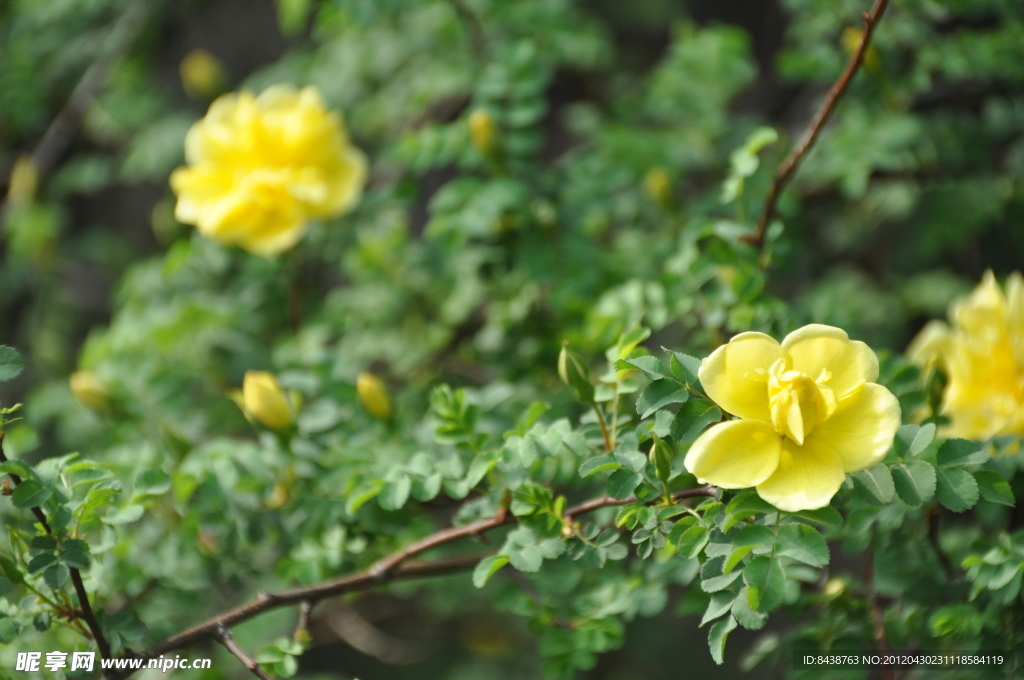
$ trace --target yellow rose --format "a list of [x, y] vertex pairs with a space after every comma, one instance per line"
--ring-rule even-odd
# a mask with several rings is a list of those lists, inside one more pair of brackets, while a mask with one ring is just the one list
[[384, 384], [378, 376], [364, 372], [357, 377], [356, 389], [361, 401], [372, 416], [381, 420], [388, 420], [392, 414], [392, 404]]
[[241, 398], [241, 405], [245, 414], [249, 417], [258, 421], [271, 429], [282, 430], [290, 426], [293, 420], [292, 410], [278, 381], [272, 373], [261, 371], [247, 371], [244, 377]]
[[889, 390], [873, 382], [878, 376], [878, 359], [863, 342], [851, 341], [842, 329], [821, 325], [808, 325], [788, 335], [781, 344], [767, 335], [751, 331], [737, 335], [703, 361], [698, 375], [710, 399], [739, 419], [714, 426], [698, 438], [684, 459], [687, 469], [703, 481], [725, 488], [755, 487], [762, 498], [786, 512], [814, 509], [827, 505], [843, 483], [846, 474], [870, 468], [883, 460], [902, 419], [898, 401]]
[[95, 373], [91, 371], [79, 371], [72, 374], [69, 378], [69, 387], [74, 398], [81, 404], [97, 411], [108, 411], [111, 405], [111, 395], [108, 385]]
[[174, 216], [182, 223], [195, 225], [203, 235], [225, 244], [234, 244], [259, 255], [270, 256], [291, 248], [300, 240], [310, 219], [334, 217], [351, 209], [359, 200], [368, 170], [365, 155], [350, 143], [340, 114], [327, 111], [317, 91], [309, 86], [299, 91], [287, 86], [274, 86], [255, 97], [248, 91], [222, 96], [212, 103], [206, 116], [189, 130], [185, 144], [187, 167], [177, 168], [169, 180], [178, 198]]
[[204, 49], [192, 49], [182, 60], [179, 66], [179, 72], [183, 88], [189, 96], [195, 99], [210, 99], [224, 91], [227, 80], [227, 74], [218, 59]]
[[1008, 277], [1005, 296], [992, 271], [987, 271], [979, 285], [968, 298], [955, 301], [951, 306], [949, 316], [952, 326], [940, 321], [933, 321], [926, 326], [908, 348], [908, 355], [911, 360], [927, 368], [938, 366], [947, 374], [947, 382], [940, 411], [951, 420], [943, 429], [942, 435], [983, 441], [1001, 435], [1024, 435], [1024, 278], [1017, 272]]

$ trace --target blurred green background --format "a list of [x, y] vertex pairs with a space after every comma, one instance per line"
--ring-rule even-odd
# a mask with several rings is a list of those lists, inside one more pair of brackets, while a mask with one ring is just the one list
[[[731, 252], [759, 214], [773, 169], [806, 124], [856, 44], [862, 0], [722, 0], [718, 2], [521, 0], [135, 0], [0, 0], [0, 182], [7, 182], [19, 158], [35, 154], [38, 186], [12, 186], [0, 230], [0, 342], [21, 349], [28, 370], [0, 391], [0, 401], [27, 401], [27, 424], [10, 437], [14, 451], [38, 459], [77, 449], [95, 453], [132, 438], [123, 432], [100, 436], [104, 423], [71, 402], [65, 379], [81, 364], [120, 363], [123, 381], [164, 404], [186, 383], [189, 398], [211, 403], [202, 416], [167, 408], [165, 439], [193, 446], [222, 418], [237, 430], [245, 424], [228, 401], [214, 399], [252, 366], [332, 360], [336, 377], [371, 367], [396, 386], [448, 381], [476, 387], [530, 378], [541, 392], [554, 390], [554, 360], [561, 338], [599, 354], [633, 322], [651, 326], [660, 345], [710, 348], [740, 329], [773, 330], [813, 321], [840, 326], [874, 346], [900, 354], [915, 332], [992, 268], [1000, 277], [1020, 267], [1024, 244], [1024, 4], [1010, 0], [897, 0], [889, 7], [864, 67], [778, 208], [786, 229], [772, 244], [767, 274]], [[168, 173], [183, 162], [183, 136], [220, 92], [280, 82], [317, 85], [374, 163], [367, 194], [355, 214], [312, 231], [306, 249], [269, 263], [210, 249], [174, 220]], [[360, 603], [361, 618], [320, 621], [300, 672], [383, 678], [533, 678], [538, 667], [525, 624], [490, 613], [464, 580], [451, 579], [430, 594], [431, 604], [383, 595]], [[589, 678], [736, 677], [739, 652], [715, 668], [692, 607], [673, 598], [665, 613], [629, 626], [624, 648], [604, 656]], [[733, 201], [721, 198], [732, 155], [757, 128], [768, 125], [780, 131]], [[486, 159], [468, 142], [467, 115], [479, 107], [493, 112], [501, 137], [502, 157]], [[737, 630], [729, 646], [747, 651], [757, 636]], [[174, 364], [170, 379], [153, 362]]]

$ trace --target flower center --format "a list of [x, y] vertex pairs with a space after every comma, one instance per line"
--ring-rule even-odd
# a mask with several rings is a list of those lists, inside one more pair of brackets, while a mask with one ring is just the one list
[[787, 370], [784, 359], [779, 359], [766, 371], [760, 368], [752, 378], [766, 381], [768, 390], [771, 419], [776, 431], [800, 445], [804, 443], [805, 438], [816, 425], [828, 419], [836, 411], [837, 401], [834, 392], [826, 383], [831, 379], [831, 373], [823, 369], [817, 379], [796, 370]]

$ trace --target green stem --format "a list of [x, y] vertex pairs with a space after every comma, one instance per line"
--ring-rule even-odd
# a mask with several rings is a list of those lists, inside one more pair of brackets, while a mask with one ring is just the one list
[[599, 407], [596, 402], [591, 402], [591, 404], [597, 416], [598, 421], [604, 441], [606, 451], [610, 452], [614, 450], [614, 445], [610, 436], [605, 418]]
[[617, 440], [618, 417], [619, 407], [619, 396], [621, 381], [622, 380], [617, 378], [615, 385], [612, 403], [612, 421], [610, 437], [614, 448], [614, 444]]

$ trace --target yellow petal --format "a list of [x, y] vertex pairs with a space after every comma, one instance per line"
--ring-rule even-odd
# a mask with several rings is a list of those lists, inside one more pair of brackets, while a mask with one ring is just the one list
[[944, 321], [934, 320], [926, 324], [910, 344], [907, 349], [907, 358], [912, 362], [919, 365], [929, 367], [943, 360], [948, 355], [953, 338], [953, 334], [949, 326]]
[[[733, 337], [729, 343], [720, 347], [704, 360], [699, 371], [699, 378], [709, 397], [727, 412], [740, 417], [768, 421], [771, 417], [768, 400], [767, 371], [781, 354], [781, 347], [777, 341], [764, 333], [746, 332]], [[759, 368], [763, 373], [757, 374]]]
[[244, 377], [242, 391], [246, 411], [263, 424], [273, 429], [280, 430], [287, 428], [292, 423], [292, 414], [282, 389], [276, 378], [270, 373], [262, 371], [247, 371]]
[[827, 383], [839, 399], [863, 383], [876, 381], [879, 371], [878, 359], [872, 350], [863, 342], [849, 340], [847, 333], [841, 329], [812, 323], [791, 333], [782, 341], [782, 348], [790, 363], [789, 368], [805, 374], [816, 380], [823, 370], [832, 374]]
[[872, 467], [883, 460], [901, 423], [901, 410], [897, 398], [886, 388], [878, 384], [870, 383], [840, 402], [836, 414], [816, 426], [807, 439], [832, 450], [841, 460], [845, 472], [852, 473]]
[[714, 426], [698, 438], [691, 447], [685, 459], [685, 467], [702, 481], [726, 488], [745, 488], [757, 485], [770, 477], [779, 463], [782, 437], [776, 433], [770, 423], [756, 420], [737, 420]]
[[842, 462], [836, 453], [809, 438], [802, 446], [785, 437], [782, 441], [782, 449], [777, 469], [767, 480], [757, 486], [757, 492], [762, 498], [781, 510], [792, 512], [821, 508], [827, 505], [843, 483], [845, 476]]

